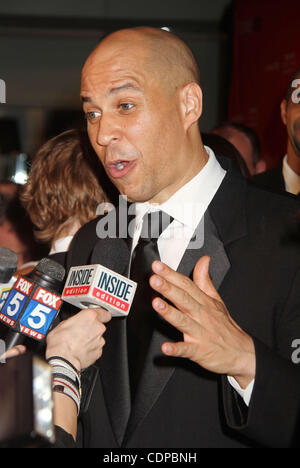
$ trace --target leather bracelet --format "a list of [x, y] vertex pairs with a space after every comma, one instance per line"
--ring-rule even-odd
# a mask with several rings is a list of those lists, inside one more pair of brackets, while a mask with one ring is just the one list
[[79, 414], [80, 408], [80, 399], [79, 397], [71, 386], [64, 381], [60, 379], [58, 379], [53, 381], [53, 392], [60, 393], [66, 395], [70, 398], [72, 399], [76, 406], [77, 410], [77, 415]]

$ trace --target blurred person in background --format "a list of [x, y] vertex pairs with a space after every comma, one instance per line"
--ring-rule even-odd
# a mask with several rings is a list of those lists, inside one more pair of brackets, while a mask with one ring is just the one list
[[0, 193], [1, 193], [7, 197], [10, 198], [12, 198], [17, 195], [21, 187], [21, 185], [14, 182], [8, 179], [4, 179], [0, 180]]
[[18, 269], [17, 273], [22, 270], [23, 274], [27, 273], [27, 268], [31, 269], [41, 257], [46, 255], [49, 251], [48, 245], [42, 242], [38, 242], [35, 238], [34, 233], [34, 227], [27, 212], [21, 204], [19, 191], [17, 191], [15, 196], [8, 197], [0, 193], [0, 246], [11, 249], [13, 251], [18, 255]]
[[261, 157], [261, 151], [259, 138], [255, 131], [249, 127], [243, 124], [231, 121], [227, 121], [213, 128], [211, 132], [221, 136], [230, 142], [239, 152], [243, 158], [248, 168], [248, 170], [251, 176], [266, 171], [266, 162]]
[[28, 180], [22, 194], [22, 201], [35, 227], [35, 234], [37, 239], [48, 243], [50, 247], [49, 257], [64, 265], [67, 251], [73, 236], [80, 227], [95, 217], [98, 205], [109, 201], [105, 191], [110, 189], [110, 183], [90, 145], [86, 132], [82, 130], [73, 129], [64, 132], [45, 142], [38, 151], [33, 160]]
[[227, 157], [233, 161], [239, 168], [241, 172], [244, 177], [248, 178], [250, 177], [250, 173], [246, 164], [243, 158], [239, 152], [232, 143], [223, 137], [217, 134], [213, 133], [202, 133], [202, 138], [203, 144], [213, 149], [214, 153], [217, 155], [221, 155]]
[[287, 130], [287, 147], [286, 152], [280, 165], [263, 173], [258, 175], [253, 178], [254, 182], [264, 187], [279, 192], [288, 192], [297, 196], [300, 191], [300, 67], [295, 73], [291, 80], [286, 96], [282, 101], [280, 107], [281, 119]]

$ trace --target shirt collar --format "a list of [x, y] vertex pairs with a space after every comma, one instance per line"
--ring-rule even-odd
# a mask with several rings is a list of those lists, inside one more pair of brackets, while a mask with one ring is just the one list
[[219, 187], [226, 173], [226, 171], [221, 167], [216, 158], [214, 153], [211, 148], [204, 146], [207, 152], [209, 157], [205, 165], [196, 176], [193, 177], [188, 183], [183, 186], [166, 201], [160, 205], [147, 202], [141, 203], [136, 203], [136, 218], [138, 223], [147, 212], [159, 210], [163, 211], [180, 223], [195, 230], [209, 205], [212, 199]]
[[73, 236], [65, 236], [67, 237], [60, 238], [56, 240], [53, 244], [49, 253], [49, 255], [52, 254], [56, 253], [63, 252], [67, 251], [71, 242], [73, 238]]
[[300, 177], [289, 165], [287, 159], [288, 159], [287, 154], [286, 154], [283, 160], [283, 170], [282, 168], [284, 178], [286, 191], [287, 191], [296, 195], [300, 192]]

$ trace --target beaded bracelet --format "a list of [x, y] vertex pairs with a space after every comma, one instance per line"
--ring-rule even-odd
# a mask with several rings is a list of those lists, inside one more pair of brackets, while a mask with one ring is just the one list
[[55, 392], [62, 393], [68, 396], [73, 400], [76, 405], [77, 409], [77, 414], [79, 414], [80, 407], [81, 393], [81, 383], [80, 372], [68, 361], [64, 358], [57, 356], [53, 356], [47, 360], [48, 364], [52, 366], [52, 390]]

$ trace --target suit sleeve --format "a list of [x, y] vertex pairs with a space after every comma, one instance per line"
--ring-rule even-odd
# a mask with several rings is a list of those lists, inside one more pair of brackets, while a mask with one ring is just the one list
[[55, 442], [53, 446], [53, 448], [76, 448], [76, 444], [71, 434], [68, 433], [63, 429], [59, 426], [55, 426]]
[[300, 274], [299, 269], [291, 288], [281, 317], [274, 323], [276, 340], [273, 350], [252, 335], [256, 354], [256, 373], [255, 382], [249, 406], [247, 409], [238, 395], [228, 383], [226, 377], [222, 376], [222, 386], [225, 417], [229, 426], [262, 446], [273, 447], [293, 447], [300, 439], [299, 427], [300, 419], [300, 362], [295, 345], [299, 339], [298, 347], [300, 348]]

